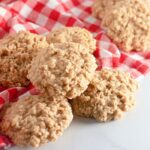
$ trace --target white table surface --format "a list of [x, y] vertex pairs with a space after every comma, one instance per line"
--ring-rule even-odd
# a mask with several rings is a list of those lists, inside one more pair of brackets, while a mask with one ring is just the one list
[[[137, 103], [136, 108], [128, 113], [125, 114], [124, 118], [118, 121], [111, 122], [107, 123], [98, 123], [92, 120], [77, 118], [75, 118], [70, 127], [65, 132], [63, 136], [59, 138], [57, 142], [53, 143], [49, 143], [44, 145], [39, 148], [35, 150], [150, 150], [150, 76], [149, 74], [146, 78], [141, 81], [140, 88], [137, 94]], [[11, 150], [34, 150], [36, 149], [34, 148], [21, 148], [13, 147], [15, 148], [11, 148]]]

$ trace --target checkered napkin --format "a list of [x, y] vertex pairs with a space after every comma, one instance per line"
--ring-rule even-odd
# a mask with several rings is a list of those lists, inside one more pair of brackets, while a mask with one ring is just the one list
[[[95, 52], [94, 51], [94, 55], [97, 59], [97, 62], [99, 66], [99, 69], [106, 67], [111, 68], [118, 68], [130, 72], [132, 76], [139, 80], [143, 78], [150, 70], [150, 52], [136, 52], [128, 53], [119, 51], [116, 45], [106, 36], [105, 31], [101, 29], [99, 21], [92, 17], [91, 12], [91, 6], [94, 0], [0, 0], [0, 38], [7, 34], [11, 34], [15, 32], [22, 30], [28, 30], [34, 33], [41, 34], [46, 34], [50, 31], [57, 28], [65, 26], [77, 26], [85, 28], [93, 33], [94, 36], [97, 41], [97, 48]], [[7, 89], [0, 87], [0, 108], [6, 103], [10, 101], [12, 102], [17, 100], [24, 93], [29, 95], [37, 94], [37, 90], [31, 85], [26, 88], [22, 88], [18, 87]], [[6, 136], [2, 135], [0, 137], [0, 150], [10, 147], [13, 145], [11, 141]]]

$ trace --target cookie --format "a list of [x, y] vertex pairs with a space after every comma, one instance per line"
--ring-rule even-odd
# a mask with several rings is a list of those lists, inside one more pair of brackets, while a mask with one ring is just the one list
[[26, 31], [22, 31], [20, 32], [15, 34], [4, 38], [0, 40], [0, 85], [6, 87], [25, 86], [26, 86], [29, 84], [29, 80], [27, 78], [28, 69], [29, 69], [32, 58], [35, 56], [39, 48], [40, 49], [46, 47], [48, 44], [45, 37], [38, 35]]
[[93, 55], [86, 51], [86, 47], [80, 44], [76, 43], [69, 42], [67, 43], [58, 43], [50, 44], [48, 48], [42, 50], [38, 53], [37, 57], [34, 58], [31, 64], [31, 67], [29, 71], [28, 77], [35, 86], [41, 90], [41, 93], [48, 93], [46, 94], [53, 97], [58, 96], [63, 96], [69, 99], [75, 98], [75, 97], [80, 95], [81, 93], [85, 91], [93, 77], [96, 69], [97, 68], [96, 61]]
[[102, 18], [103, 18], [105, 13], [110, 10], [108, 9], [117, 3], [115, 2], [122, 1], [120, 0], [97, 0], [93, 3], [92, 8], [92, 15], [97, 18], [97, 19], [102, 20]]
[[103, 16], [102, 22], [102, 26], [105, 28], [108, 35], [119, 47], [121, 49], [128, 52], [133, 50], [140, 51], [144, 51], [148, 50], [149, 47], [150, 49], [150, 5], [147, 0], [122, 0], [117, 2], [115, 2], [117, 3], [110, 8], [109, 7], [109, 11], [105, 11], [105, 13]]
[[74, 114], [80, 116], [85, 117], [94, 118], [98, 121], [102, 122], [119, 119], [121, 117], [122, 117], [123, 113], [129, 110], [134, 106], [135, 102], [134, 95], [137, 88], [137, 82], [132, 78], [131, 78], [129, 74], [116, 70], [102, 69], [101, 71], [97, 71], [94, 78], [93, 79], [88, 88], [85, 92], [76, 98], [69, 102], [71, 103]]
[[46, 143], [50, 141], [54, 141], [58, 139], [63, 133], [64, 130], [68, 127], [71, 122], [73, 118], [72, 111], [69, 103], [64, 98], [60, 100], [55, 101], [57, 100], [51, 98], [38, 96], [31, 96], [21, 99], [16, 102], [11, 104], [11, 107], [8, 108], [4, 115], [1, 123], [0, 124], [1, 130], [4, 134], [8, 136], [13, 140], [14, 144], [22, 146], [29, 146], [38, 147], [42, 144]]
[[11, 107], [11, 103], [7, 103], [3, 105], [0, 109], [0, 121], [1, 121], [8, 108]]
[[47, 39], [48, 43], [64, 43], [69, 42], [80, 43], [86, 46], [87, 46], [87, 51], [91, 52], [92, 54], [96, 49], [96, 41], [93, 37], [91, 33], [87, 30], [83, 28], [77, 27], [64, 27], [59, 29], [58, 29], [51, 32], [47, 35]]

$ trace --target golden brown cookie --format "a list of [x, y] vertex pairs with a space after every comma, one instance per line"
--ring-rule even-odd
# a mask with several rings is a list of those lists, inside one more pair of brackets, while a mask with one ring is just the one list
[[69, 126], [73, 118], [72, 111], [70, 106], [67, 100], [63, 99], [58, 99], [56, 100], [51, 98], [38, 96], [31, 96], [23, 98], [16, 102], [11, 104], [11, 107], [8, 108], [4, 115], [1, 124], [0, 122], [1, 131], [6, 135], [10, 137], [16, 145], [25, 146], [29, 146], [38, 147], [42, 144], [46, 143], [50, 141], [54, 141], [58, 139], [58, 137], [62, 135], [63, 131]]
[[83, 28], [77, 27], [65, 27], [58, 29], [51, 32], [47, 35], [47, 41], [50, 43], [64, 43], [69, 42], [80, 43], [86, 46], [87, 48], [86, 50], [92, 53], [96, 50], [96, 40], [94, 39], [92, 34], [87, 30]]
[[4, 86], [5, 87], [24, 86], [27, 86], [29, 83], [29, 81], [26, 76], [27, 76], [28, 70], [32, 59], [36, 54], [38, 50], [42, 48], [47, 47], [48, 43], [46, 42], [46, 38], [42, 36], [38, 35], [26, 31], [22, 31], [20, 32], [15, 34], [11, 36], [5, 37], [5, 38], [0, 40], [0, 85]]
[[76, 98], [74, 97], [78, 96], [87, 89], [88, 85], [92, 79], [94, 75], [97, 65], [96, 66], [96, 61], [93, 55], [86, 51], [86, 47], [80, 44], [76, 43], [69, 42], [67, 43], [58, 43], [52, 44], [47, 48], [42, 50], [38, 53], [37, 57], [33, 59], [31, 66], [31, 68], [29, 71], [28, 77], [34, 85], [44, 92], [51, 96], [55, 97], [56, 96], [63, 96], [69, 99]]
[[88, 88], [85, 92], [76, 98], [71, 101], [70, 100], [74, 114], [79, 116], [86, 117], [94, 118], [98, 121], [102, 122], [119, 119], [123, 114], [123, 112], [127, 111], [134, 106], [135, 102], [134, 97], [135, 92], [137, 88], [137, 82], [132, 78], [131, 78], [129, 74], [119, 71], [115, 70], [103, 69], [101, 71], [97, 71], [94, 78], [93, 79]]
[[139, 51], [143, 51], [148, 50], [149, 47], [150, 49], [150, 5], [147, 0], [122, 0], [117, 2], [115, 2], [117, 3], [110, 8], [109, 7], [109, 11], [105, 11], [105, 13], [103, 16], [102, 22], [102, 26], [105, 28], [108, 35], [121, 49], [128, 52], [134, 50]]
[[122, 0], [98, 0], [94, 1], [94, 2], [92, 6], [92, 12], [93, 16], [100, 20], [102, 20], [102, 19], [107, 11], [109, 11], [109, 7], [110, 9], [113, 5], [117, 4], [115, 3]]
[[1, 120], [9, 107], [11, 107], [11, 103], [7, 103], [3, 105], [1, 109], [0, 107], [0, 120]]

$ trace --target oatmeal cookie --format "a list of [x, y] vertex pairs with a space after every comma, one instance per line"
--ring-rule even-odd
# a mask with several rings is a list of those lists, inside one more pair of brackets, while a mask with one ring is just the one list
[[68, 101], [63, 99], [55, 101], [57, 100], [51, 98], [38, 96], [28, 96], [30, 97], [25, 97], [16, 102], [11, 104], [11, 107], [8, 108], [4, 115], [1, 124], [0, 122], [1, 131], [5, 134], [11, 138], [16, 145], [25, 146], [29, 146], [38, 147], [42, 144], [46, 143], [49, 141], [54, 141], [59, 138], [58, 137], [62, 135], [63, 131], [68, 127], [71, 122], [73, 118], [72, 111]]
[[92, 8], [92, 12], [93, 16], [100, 20], [102, 20], [102, 18], [103, 18], [105, 13], [114, 5], [117, 4], [115, 3], [122, 0], [96, 0], [93, 4]]
[[58, 29], [51, 32], [47, 35], [47, 41], [50, 43], [64, 43], [69, 42], [80, 43], [86, 46], [87, 46], [87, 50], [92, 53], [95, 51], [96, 47], [96, 41], [93, 37], [91, 33], [87, 30], [83, 28], [77, 27], [64, 27], [59, 29]]
[[147, 0], [122, 0], [124, 1], [119, 1], [108, 10], [110, 11], [106, 11], [102, 20], [102, 26], [105, 28], [108, 35], [121, 49], [128, 52], [134, 50], [139, 51], [143, 51], [148, 50], [149, 47], [150, 49], [150, 5]]
[[41, 90], [41, 92], [47, 93], [50, 96], [63, 96], [69, 99], [75, 98], [75, 97], [80, 95], [81, 93], [85, 91], [93, 77], [97, 66], [96, 63], [94, 56], [86, 51], [86, 47], [80, 44], [70, 42], [72, 43], [58, 43], [50, 44], [48, 48], [44, 49], [38, 53], [37, 57], [34, 58], [32, 62], [31, 67], [29, 71], [28, 77], [33, 84], [34, 85]]
[[76, 98], [71, 101], [70, 102], [72, 106], [73, 112], [77, 115], [84, 117], [87, 117], [94, 118], [98, 121], [102, 122], [119, 119], [123, 114], [123, 112], [127, 111], [134, 106], [135, 102], [134, 97], [135, 92], [137, 88], [137, 82], [133, 79], [131, 78], [129, 74], [116, 70], [102, 69], [101, 71], [97, 71], [94, 78], [93, 79], [88, 88], [85, 92]]
[[36, 54], [39, 48], [40, 49], [46, 47], [48, 44], [45, 37], [38, 35], [25, 31], [20, 31], [20, 32], [15, 34], [11, 36], [5, 37], [5, 38], [0, 40], [0, 85], [4, 86], [5, 87], [24, 86], [27, 86], [29, 83], [29, 81], [26, 76], [27, 76], [28, 69], [30, 65], [32, 59]]
[[0, 109], [0, 122], [1, 120], [9, 107], [11, 107], [11, 103], [7, 103], [3, 105]]

